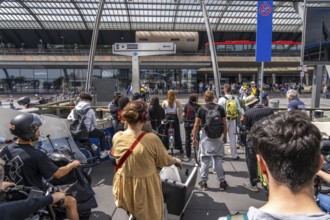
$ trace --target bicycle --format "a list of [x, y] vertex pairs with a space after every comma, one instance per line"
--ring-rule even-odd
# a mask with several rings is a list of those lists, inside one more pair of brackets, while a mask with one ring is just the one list
[[173, 156], [175, 143], [175, 132], [173, 124], [175, 123], [175, 120], [169, 120], [165, 119], [162, 121], [162, 125], [163, 124], [167, 126], [169, 123], [168, 132], [168, 136], [167, 134], [168, 140], [169, 148], [171, 152], [171, 156]]

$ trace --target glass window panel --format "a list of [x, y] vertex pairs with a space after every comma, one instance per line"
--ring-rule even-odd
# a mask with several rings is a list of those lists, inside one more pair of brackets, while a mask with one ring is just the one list
[[8, 74], [10, 78], [10, 79], [14, 80], [15, 78], [20, 77], [20, 70], [18, 69], [7, 69]]
[[62, 76], [61, 69], [48, 69], [48, 78], [54, 79], [58, 78]]
[[0, 84], [2, 81], [2, 79], [6, 79], [7, 78], [5, 73], [3, 69], [0, 69]]
[[34, 77], [37, 79], [46, 79], [48, 78], [47, 73], [47, 69], [34, 69]]

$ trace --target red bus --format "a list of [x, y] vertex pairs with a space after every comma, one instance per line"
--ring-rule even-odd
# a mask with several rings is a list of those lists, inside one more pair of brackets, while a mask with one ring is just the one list
[[[255, 50], [256, 42], [254, 41], [244, 40], [230, 41], [232, 40], [228, 41], [220, 42], [215, 42], [215, 45], [217, 54], [227, 53], [225, 54], [235, 53], [240, 54], [245, 53], [249, 54], [251, 53], [255, 54]], [[275, 41], [273, 42], [272, 43], [272, 50], [273, 54], [296, 54], [300, 53], [301, 46], [301, 42], [287, 41]], [[206, 43], [205, 44], [205, 53], [209, 55], [209, 42], [208, 42]]]

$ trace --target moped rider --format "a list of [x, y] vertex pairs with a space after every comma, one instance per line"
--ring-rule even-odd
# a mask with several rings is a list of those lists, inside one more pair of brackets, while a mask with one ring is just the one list
[[[39, 188], [41, 190], [46, 190], [47, 187], [43, 180], [44, 179], [48, 181], [53, 178], [58, 179], [68, 174], [72, 170], [80, 165], [80, 163], [77, 159], [63, 167], [57, 167], [48, 157], [45, 153], [36, 149], [32, 144], [39, 139], [40, 133], [39, 128], [42, 124], [42, 118], [36, 114], [30, 113], [21, 113], [13, 118], [10, 123], [9, 129], [12, 134], [18, 137], [18, 141], [5, 147], [4, 147], [0, 153], [0, 157], [6, 162], [5, 175], [5, 180], [21, 185], [35, 187]], [[65, 196], [64, 203], [62, 207], [66, 209], [66, 215], [68, 219], [73, 220], [79, 219], [77, 207], [76, 199], [70, 196]]]

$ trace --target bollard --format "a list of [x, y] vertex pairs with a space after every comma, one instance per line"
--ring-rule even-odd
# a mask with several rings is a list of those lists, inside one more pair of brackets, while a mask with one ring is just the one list
[[273, 99], [269, 101], [269, 107], [272, 108], [279, 108], [279, 100], [275, 100]]

